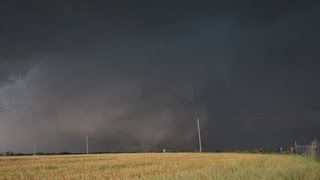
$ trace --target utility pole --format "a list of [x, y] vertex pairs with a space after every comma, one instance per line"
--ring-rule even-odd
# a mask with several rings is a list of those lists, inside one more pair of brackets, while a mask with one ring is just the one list
[[36, 145], [34, 143], [34, 155], [35, 157], [37, 153], [36, 150]]
[[89, 148], [88, 139], [88, 135], [86, 135], [86, 148], [87, 156], [89, 153]]
[[201, 153], [202, 151], [201, 137], [200, 126], [199, 118], [197, 118], [197, 123], [198, 131], [199, 145], [199, 149]]

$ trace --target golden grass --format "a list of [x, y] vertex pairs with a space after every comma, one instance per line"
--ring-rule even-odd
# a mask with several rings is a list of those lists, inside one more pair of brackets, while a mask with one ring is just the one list
[[246, 154], [226, 153], [205, 153], [201, 154], [197, 153], [144, 153], [140, 154], [113, 154], [95, 155], [53, 156], [21, 157], [0, 157], [0, 179], [271, 179], [320, 179], [320, 163], [314, 159], [299, 156], [281, 155]]

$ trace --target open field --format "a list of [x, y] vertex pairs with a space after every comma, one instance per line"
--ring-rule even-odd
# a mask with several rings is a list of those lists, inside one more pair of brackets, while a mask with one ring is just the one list
[[53, 156], [21, 157], [0, 157], [0, 179], [271, 179], [320, 179], [320, 162], [314, 159], [300, 156], [288, 155], [250, 154], [222, 153], [160, 153], [162, 154], [152, 153], [140, 154], [113, 154], [95, 155]]

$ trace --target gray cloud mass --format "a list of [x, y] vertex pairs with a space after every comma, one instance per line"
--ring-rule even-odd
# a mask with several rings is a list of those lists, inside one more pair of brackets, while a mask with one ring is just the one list
[[0, 18], [0, 131], [0, 149], [13, 150], [19, 152], [32, 152], [33, 144], [37, 144], [39, 151], [52, 152], [70, 151], [75, 152], [84, 152], [84, 136], [89, 134], [91, 151], [146, 151], [166, 149], [195, 151], [197, 147], [196, 116], [200, 116], [204, 150], [245, 149], [260, 147], [273, 148], [289, 145], [296, 141], [306, 143], [319, 136], [320, 99], [319, 68], [319, 3], [312, 1], [260, 1], [256, 0], [244, 1], [105, 1], [15, 1], [1, 1]]

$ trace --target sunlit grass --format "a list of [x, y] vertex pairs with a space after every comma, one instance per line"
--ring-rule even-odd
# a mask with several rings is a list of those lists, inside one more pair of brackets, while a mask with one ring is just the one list
[[214, 153], [162, 153], [160, 154], [154, 153], [140, 154], [113, 154], [97, 155], [53, 156], [21, 157], [0, 157], [0, 179], [271, 179], [320, 179], [320, 162], [314, 159], [300, 156], [288, 155], [258, 154]]

